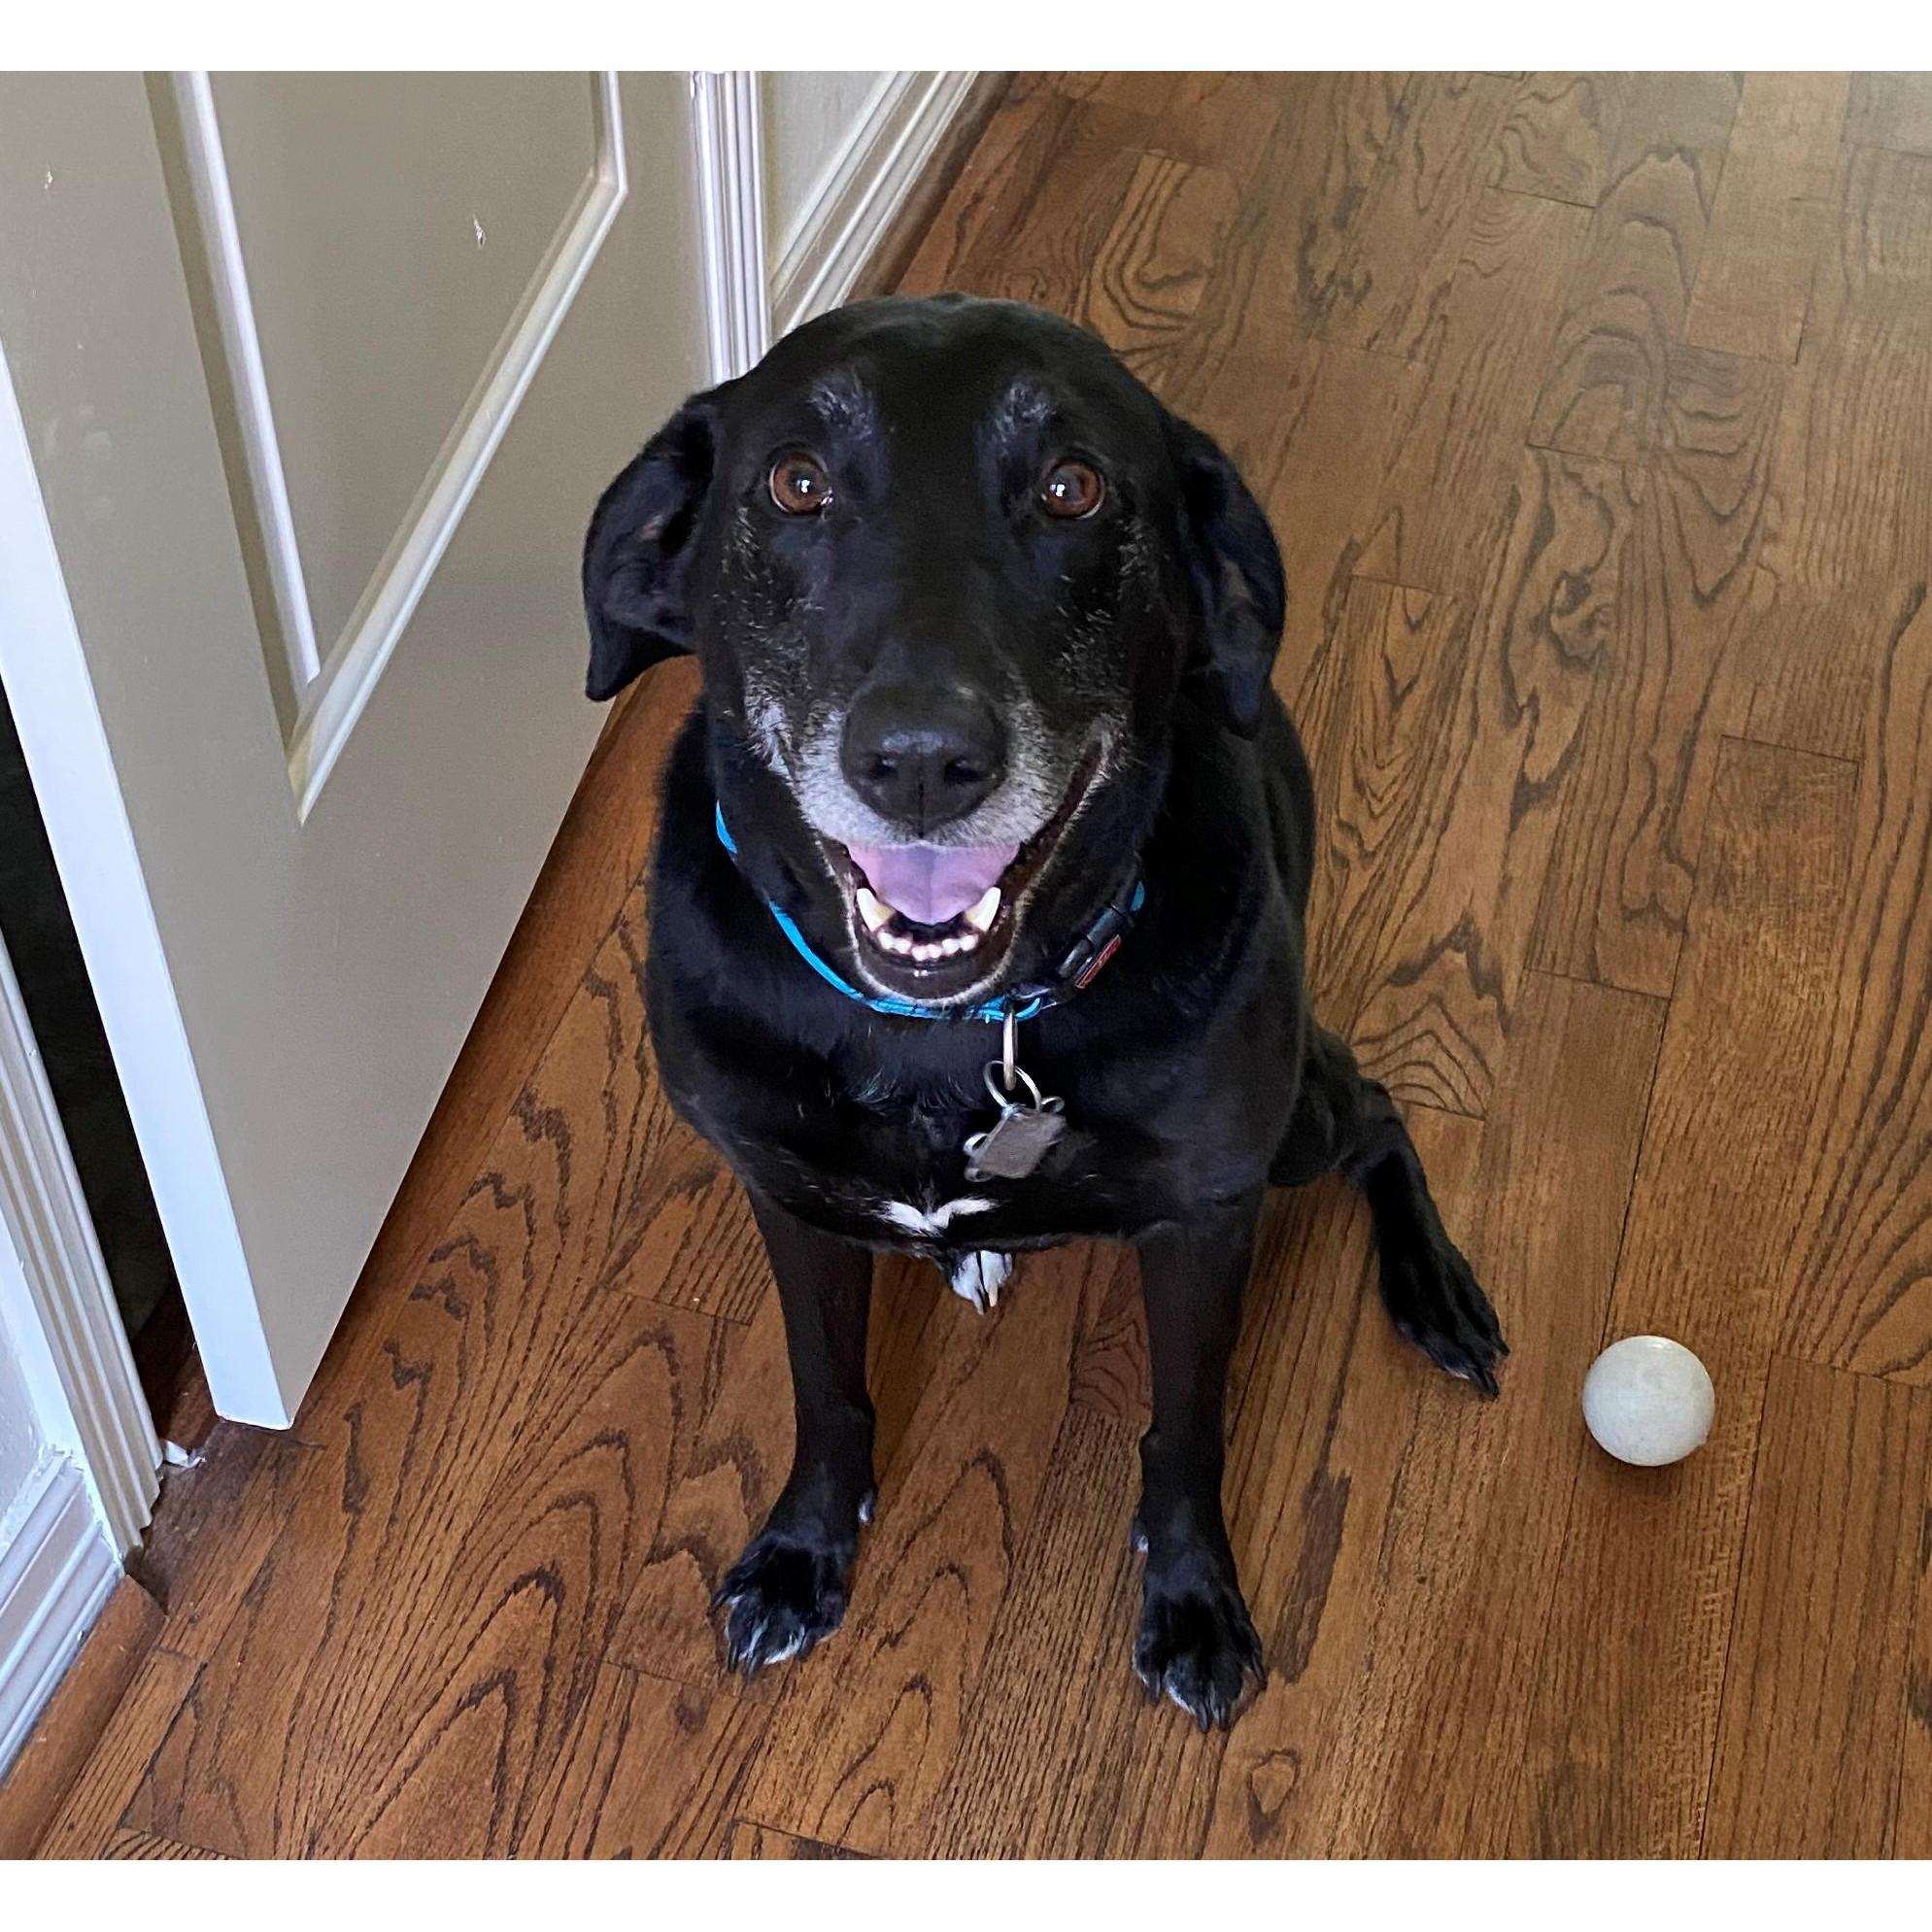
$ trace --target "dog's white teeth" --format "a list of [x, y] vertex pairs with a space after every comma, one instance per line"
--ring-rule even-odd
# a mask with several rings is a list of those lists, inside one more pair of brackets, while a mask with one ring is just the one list
[[872, 942], [889, 953], [928, 965], [976, 950], [998, 912], [1000, 899], [1000, 888], [991, 888], [971, 909], [957, 918], [938, 937], [923, 938], [906, 930], [902, 916], [867, 886], [860, 885], [854, 888], [854, 901], [859, 917]]

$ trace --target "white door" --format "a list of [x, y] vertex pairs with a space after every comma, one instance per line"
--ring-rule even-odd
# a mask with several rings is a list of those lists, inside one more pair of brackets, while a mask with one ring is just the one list
[[597, 490], [706, 369], [691, 94], [684, 76], [0, 77], [0, 660], [219, 1407], [227, 1416], [276, 1426], [291, 1420], [472, 1020], [593, 742], [600, 716], [584, 698], [578, 548]]

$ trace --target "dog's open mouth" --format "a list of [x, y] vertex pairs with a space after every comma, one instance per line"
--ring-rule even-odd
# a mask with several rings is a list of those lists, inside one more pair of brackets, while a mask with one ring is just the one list
[[921, 843], [898, 847], [845, 847], [854, 929], [870, 957], [872, 971], [893, 983], [911, 983], [931, 997], [984, 980], [1010, 947], [1023, 901], [1073, 817], [1099, 763], [1092, 754], [1081, 764], [1053, 817], [1024, 844], [951, 847]]

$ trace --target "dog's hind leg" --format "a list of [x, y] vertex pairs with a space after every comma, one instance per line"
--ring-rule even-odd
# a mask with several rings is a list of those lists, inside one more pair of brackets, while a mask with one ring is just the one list
[[794, 1392], [796, 1430], [793, 1469], [761, 1530], [719, 1585], [712, 1608], [726, 1611], [725, 1644], [729, 1666], [749, 1676], [763, 1666], [804, 1654], [842, 1621], [861, 1524], [869, 1519], [873, 1494], [873, 1410], [865, 1385], [866, 1339], [872, 1267], [869, 1251], [818, 1230], [754, 1194], [752, 1205], [766, 1245], [782, 1306]]
[[1345, 1043], [1317, 1028], [1313, 1031], [1296, 1110], [1271, 1166], [1270, 1180], [1276, 1185], [1301, 1185], [1330, 1170], [1339, 1170], [1362, 1191], [1370, 1207], [1378, 1250], [1380, 1293], [1398, 1331], [1448, 1373], [1470, 1381], [1489, 1396], [1498, 1393], [1497, 1367], [1508, 1351], [1493, 1308], [1441, 1223], [1416, 1148], [1386, 1088], [1363, 1074]]

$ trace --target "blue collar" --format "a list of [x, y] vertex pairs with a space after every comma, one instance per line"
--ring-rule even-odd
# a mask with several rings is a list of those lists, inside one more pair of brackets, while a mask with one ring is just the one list
[[[991, 1023], [1027, 1020], [1064, 1000], [1089, 984], [1113, 955], [1133, 918], [1145, 902], [1145, 886], [1137, 878], [1120, 899], [1109, 902], [1064, 958], [1054, 982], [1017, 989], [968, 1008], [949, 1007], [865, 993], [845, 979], [814, 950], [791, 916], [771, 898], [765, 900], [768, 911], [791, 945], [819, 977], [846, 998], [888, 1016], [932, 1020], [968, 1019]], [[721, 844], [735, 862], [738, 852], [719, 803], [714, 808], [715, 829]]]

